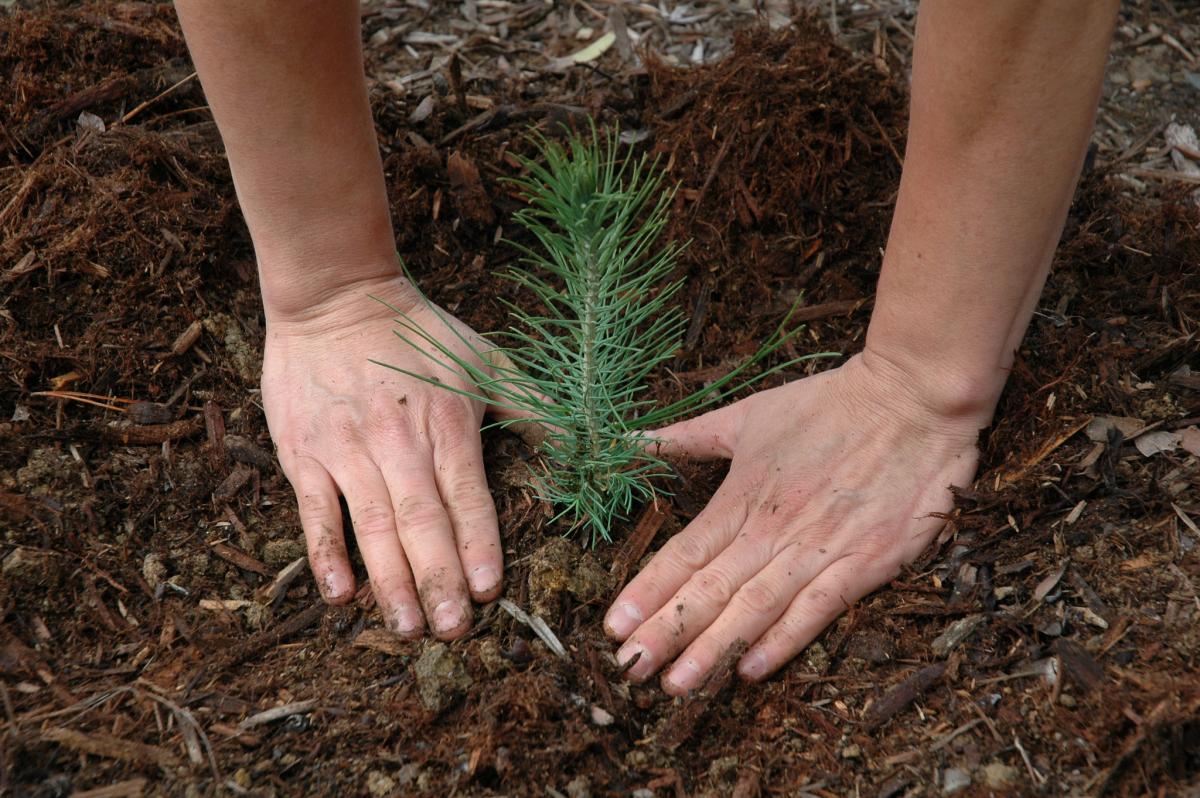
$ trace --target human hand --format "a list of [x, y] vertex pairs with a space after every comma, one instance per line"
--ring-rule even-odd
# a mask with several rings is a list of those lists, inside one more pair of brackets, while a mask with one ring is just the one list
[[731, 458], [730, 472], [708, 505], [686, 528], [668, 541], [641, 573], [622, 590], [605, 619], [607, 633], [624, 643], [616, 655], [620, 664], [642, 654], [626, 675], [639, 682], [673, 662], [661, 680], [667, 693], [679, 695], [699, 686], [726, 650], [740, 638], [751, 645], [738, 664], [739, 674], [754, 681], [766, 677], [788, 662], [854, 602], [897, 576], [901, 565], [917, 557], [945, 523], [938, 515], [952, 509], [951, 485], [967, 486], [977, 467], [976, 437], [989, 418], [940, 413], [896, 366], [870, 354], [856, 356], [837, 368], [754, 396], [657, 432], [663, 454]]
[[414, 323], [435, 335], [444, 330], [444, 345], [475, 363], [472, 352], [445, 327], [451, 322], [467, 340], [479, 340], [469, 328], [428, 306], [403, 278], [393, 277], [346, 286], [306, 312], [268, 318], [262, 381], [264, 408], [283, 470], [295, 490], [312, 571], [326, 601], [347, 603], [355, 593], [354, 578], [348, 561], [338, 495], [345, 495], [356, 538], [387, 627], [407, 637], [420, 637], [426, 620], [439, 638], [454, 639], [470, 629], [472, 613], [468, 595], [478, 601], [492, 600], [500, 593], [503, 564], [495, 509], [484, 475], [479, 427], [484, 414], [483, 404], [368, 362], [371, 358], [436, 378], [449, 387], [476, 390], [393, 335], [395, 313], [367, 295], [376, 296], [407, 312]]

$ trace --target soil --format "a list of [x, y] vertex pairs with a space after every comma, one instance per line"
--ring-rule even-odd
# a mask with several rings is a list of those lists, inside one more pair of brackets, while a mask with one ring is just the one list
[[[383, 630], [367, 589], [350, 608], [325, 608], [306, 569], [293, 495], [274, 458], [256, 388], [263, 329], [250, 247], [215, 130], [169, 6], [126, 3], [11, 12], [0, 17], [0, 72], [10, 79], [0, 103], [0, 365], [0, 692], [4, 713], [0, 794], [52, 796], [117, 784], [108, 794], [683, 796], [1024, 794], [1189, 795], [1200, 788], [1200, 462], [1197, 458], [1200, 210], [1182, 185], [1136, 186], [1098, 167], [1084, 176], [1049, 283], [992, 427], [982, 435], [983, 466], [935, 547], [895, 583], [857, 605], [776, 678], [757, 688], [717, 677], [688, 700], [622, 682], [600, 625], [604, 608], [645, 556], [694, 516], [721, 478], [720, 468], [684, 466], [673, 498], [632, 518], [613, 544], [589, 552], [561, 536], [522, 478], [529, 451], [511, 434], [487, 433], [487, 466], [506, 541], [506, 600], [543, 621], [566, 649], [560, 657], [498, 602], [478, 609], [475, 631], [452, 645], [403, 642]], [[802, 290], [811, 345], [851, 353], [861, 345], [903, 150], [906, 97], [897, 64], [844, 50], [820, 22], [801, 17], [787, 30], [743, 29], [725, 61], [684, 70], [655, 61], [595, 80], [516, 72], [469, 84], [491, 104], [481, 112], [443, 99], [416, 122], [417, 100], [377, 84], [372, 94], [402, 257], [434, 299], [478, 329], [502, 323], [501, 298], [523, 299], [493, 272], [516, 255], [498, 236], [518, 203], [499, 178], [513, 174], [530, 123], [551, 134], [589, 114], [636, 134], [680, 185], [671, 234], [694, 239], [680, 268], [691, 326], [684, 350], [653, 384], [662, 399], [702, 384], [770, 333]]]

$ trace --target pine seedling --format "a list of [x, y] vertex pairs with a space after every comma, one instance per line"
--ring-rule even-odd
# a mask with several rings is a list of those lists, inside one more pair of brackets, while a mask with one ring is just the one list
[[670, 279], [683, 246], [672, 241], [657, 247], [675, 191], [665, 185], [656, 161], [634, 157], [631, 148], [622, 156], [616, 132], [602, 136], [593, 129], [589, 137], [571, 136], [565, 146], [538, 135], [532, 136], [545, 162], [519, 158], [528, 176], [510, 179], [529, 205], [515, 214], [515, 221], [532, 235], [535, 245], [513, 244], [523, 253], [519, 265], [500, 274], [531, 294], [538, 309], [533, 312], [506, 301], [513, 323], [508, 331], [486, 337], [489, 348], [469, 340], [447, 321], [445, 328], [490, 368], [490, 372], [451, 351], [434, 335], [397, 310], [398, 337], [429, 355], [438, 367], [456, 373], [478, 390], [462, 392], [433, 377], [390, 366], [407, 375], [519, 414], [544, 428], [540, 462], [533, 466], [533, 482], [541, 498], [559, 509], [557, 516], [590, 536], [592, 545], [609, 538], [616, 520], [627, 518], [636, 504], [653, 498], [671, 469], [655, 455], [651, 430], [718, 401], [770, 374], [802, 361], [835, 353], [813, 354], [774, 366], [746, 380], [741, 378], [801, 330], [786, 331], [787, 319], [754, 355], [706, 388], [660, 408], [647, 395], [646, 379], [681, 348], [687, 318], [672, 301], [683, 282]]

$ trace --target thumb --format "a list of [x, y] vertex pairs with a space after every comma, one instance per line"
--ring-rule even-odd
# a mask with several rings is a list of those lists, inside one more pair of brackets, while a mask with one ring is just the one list
[[745, 414], [744, 400], [703, 414], [694, 418], [672, 424], [649, 433], [654, 440], [649, 447], [653, 454], [667, 456], [682, 456], [702, 460], [722, 458], [731, 459], [737, 444]]
[[[489, 406], [488, 411], [496, 418], [510, 422], [506, 425], [509, 430], [515, 433], [529, 446], [536, 449], [543, 443], [547, 435], [547, 427], [535, 418], [535, 414], [531, 411], [525, 412], [507, 402], [493, 390], [487, 390], [487, 394], [496, 403]], [[501, 349], [496, 348], [487, 352], [486, 359], [492, 373], [509, 374], [520, 374], [515, 365], [506, 353]], [[545, 396], [537, 395], [538, 399], [549, 404], [549, 400]]]

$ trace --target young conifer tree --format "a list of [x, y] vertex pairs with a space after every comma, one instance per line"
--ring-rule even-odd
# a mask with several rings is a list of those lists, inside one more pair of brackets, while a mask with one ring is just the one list
[[[458, 373], [478, 391], [460, 392], [493, 406], [516, 411], [544, 428], [540, 462], [533, 466], [533, 481], [541, 498], [559, 508], [558, 516], [590, 536], [592, 544], [609, 538], [615, 521], [626, 518], [637, 503], [653, 498], [669, 467], [654, 454], [651, 430], [718, 401], [772, 373], [805, 360], [834, 355], [820, 352], [774, 366], [748, 379], [738, 380], [801, 330], [786, 331], [787, 319], [754, 355], [708, 387], [657, 409], [647, 394], [647, 378], [680, 349], [687, 319], [673, 300], [683, 283], [671, 277], [683, 246], [673, 241], [657, 247], [675, 191], [665, 185], [656, 161], [634, 156], [630, 147], [623, 156], [616, 131], [601, 135], [593, 127], [589, 136], [571, 135], [565, 145], [533, 134], [544, 162], [520, 158], [527, 176], [510, 179], [529, 204], [515, 214], [515, 221], [532, 234], [536, 246], [516, 245], [523, 254], [520, 265], [501, 274], [530, 293], [538, 310], [530, 311], [506, 301], [513, 323], [509, 330], [486, 337], [486, 345], [468, 339], [447, 321], [444, 327], [492, 369], [490, 373], [459, 356], [397, 309], [398, 337], [427, 353], [437, 366]], [[425, 382], [456, 391], [434, 377], [388, 366]]]

